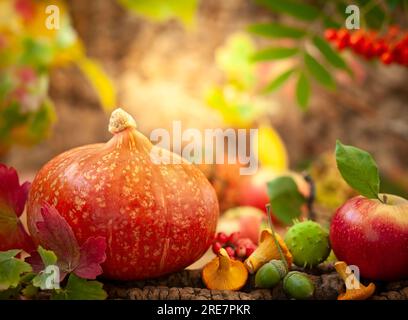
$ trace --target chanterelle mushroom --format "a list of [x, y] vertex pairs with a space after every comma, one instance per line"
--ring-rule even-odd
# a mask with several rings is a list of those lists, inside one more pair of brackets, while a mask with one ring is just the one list
[[351, 271], [347, 272], [348, 267], [346, 263], [341, 261], [335, 263], [335, 268], [340, 277], [342, 278], [345, 283], [346, 287], [346, 292], [342, 293], [338, 296], [338, 300], [364, 300], [370, 297], [374, 292], [376, 287], [374, 283], [371, 283], [367, 286], [362, 285], [359, 281]]
[[[260, 243], [258, 247], [245, 261], [245, 265], [250, 273], [255, 273], [261, 266], [270, 261], [274, 259], [281, 260], [281, 256], [277, 247], [275, 239], [273, 239], [272, 231], [270, 229], [266, 229], [262, 231], [260, 239]], [[288, 269], [290, 269], [292, 262], [293, 258], [286, 245], [282, 239], [279, 235], [275, 233], [275, 236], [284, 257], [286, 261]]]
[[247, 280], [248, 276], [248, 272], [244, 265], [241, 261], [231, 259], [225, 249], [221, 248], [219, 252], [218, 256], [215, 258], [204, 267], [202, 273], [202, 278], [204, 283], [208, 289], [217, 290], [238, 290], [242, 288], [245, 284]]

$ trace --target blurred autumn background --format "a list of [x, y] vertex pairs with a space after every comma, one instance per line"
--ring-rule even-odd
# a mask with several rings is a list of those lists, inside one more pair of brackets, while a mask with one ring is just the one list
[[[139, 130], [148, 136], [151, 130], [158, 127], [171, 128], [172, 121], [181, 119], [183, 128], [262, 128], [261, 165], [275, 172], [307, 172], [315, 182], [317, 205], [331, 212], [353, 193], [339, 177], [332, 157], [336, 139], [362, 148], [373, 154], [381, 170], [384, 191], [407, 197], [408, 189], [408, 78], [407, 1], [371, 1], [191, 0], [169, 1], [162, 0], [44, 1], [20, 0], [0, 0], [0, 161], [16, 168], [24, 178], [31, 179], [39, 168], [57, 154], [76, 146], [105, 141], [110, 138], [107, 126], [110, 110], [119, 105], [135, 116]], [[244, 204], [238, 200], [240, 179], [235, 166], [202, 167], [216, 188], [222, 210]], [[345, 9], [349, 3], [357, 4], [361, 10], [361, 31], [344, 31]], [[60, 30], [45, 29], [46, 7], [53, 4], [60, 9]]]

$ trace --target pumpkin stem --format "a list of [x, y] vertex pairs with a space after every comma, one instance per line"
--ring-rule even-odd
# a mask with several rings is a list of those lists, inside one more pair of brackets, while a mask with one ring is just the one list
[[120, 108], [116, 108], [112, 113], [110, 118], [109, 127], [109, 131], [113, 134], [115, 134], [129, 128], [136, 128], [137, 126], [135, 121], [131, 115], [122, 109]]

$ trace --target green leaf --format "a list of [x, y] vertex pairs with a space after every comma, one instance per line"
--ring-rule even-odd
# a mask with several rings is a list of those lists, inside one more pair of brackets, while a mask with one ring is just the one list
[[330, 64], [331, 64], [335, 67], [341, 69], [346, 70], [348, 69], [346, 64], [342, 57], [335, 51], [333, 49], [324, 39], [318, 36], [314, 36], [316, 37], [313, 37], [313, 42], [316, 47], [322, 54]]
[[296, 69], [292, 68], [284, 72], [278, 76], [267, 85], [263, 90], [264, 93], [269, 93], [274, 91], [282, 86], [290, 77], [293, 74], [295, 70]]
[[56, 300], [103, 300], [107, 298], [107, 293], [103, 289], [103, 284], [97, 281], [90, 281], [78, 277], [74, 274], [70, 274], [66, 287], [64, 289], [56, 290], [52, 295], [51, 299]]
[[31, 298], [36, 296], [39, 290], [40, 289], [32, 284], [30, 284], [26, 286], [21, 292], [22, 293], [24, 297]]
[[4, 261], [9, 260], [14, 257], [22, 251], [18, 249], [14, 249], [12, 250], [11, 250], [0, 252], [0, 263]]
[[296, 96], [298, 104], [300, 105], [302, 109], [306, 109], [309, 101], [310, 92], [310, 88], [309, 81], [305, 74], [301, 72], [298, 79], [296, 87]]
[[275, 60], [284, 59], [293, 56], [297, 53], [298, 53], [298, 48], [292, 48], [278, 47], [276, 48], [269, 48], [258, 51], [252, 55], [251, 59], [253, 60], [251, 61], [262, 61]]
[[373, 6], [365, 15], [365, 19], [368, 27], [372, 29], [380, 29], [386, 16], [385, 12], [382, 10], [380, 6]]
[[44, 249], [42, 246], [39, 246], [37, 250], [45, 266], [54, 265], [56, 265], [57, 259], [57, 257], [53, 251]]
[[387, 0], [386, 2], [389, 9], [394, 10], [395, 10], [398, 5], [401, 4], [402, 6], [403, 2], [402, 0]]
[[307, 201], [299, 191], [296, 183], [291, 177], [287, 176], [283, 176], [275, 179], [271, 181], [267, 184], [268, 188], [268, 194], [273, 214], [278, 218], [278, 220], [288, 225], [292, 224], [292, 221], [300, 216], [302, 212], [300, 207]]
[[313, 21], [318, 17], [320, 13], [318, 9], [311, 5], [307, 4], [303, 2], [290, 0], [257, 0], [257, 2], [263, 5], [273, 11], [287, 14], [296, 18], [307, 21]]
[[5, 300], [14, 299], [18, 297], [20, 293], [21, 289], [21, 285], [19, 285], [15, 287], [9, 287], [11, 288], [1, 291], [0, 292], [0, 300]]
[[340, 141], [337, 140], [336, 145], [336, 150], [335, 150], [337, 166], [344, 180], [354, 189], [364, 196], [370, 198], [376, 199], [378, 197], [380, 182], [378, 167], [370, 154], [365, 151], [352, 146], [343, 145]]
[[329, 89], [334, 89], [335, 87], [335, 83], [332, 77], [325, 67], [324, 67], [313, 57], [309, 54], [305, 52], [304, 58], [305, 64], [310, 73], [312, 74], [317, 81]]
[[323, 24], [325, 28], [332, 28], [337, 29], [341, 28], [342, 24], [335, 21], [329, 17], [328, 16], [324, 16], [326, 17], [323, 17]]
[[47, 269], [48, 266], [54, 266], [58, 268], [56, 265], [57, 261], [57, 257], [53, 251], [44, 249], [43, 247], [39, 246], [37, 250], [45, 267], [44, 270], [40, 271], [34, 278], [32, 282], [34, 286], [43, 290], [48, 289], [53, 289], [48, 286], [53, 285], [59, 285], [59, 280], [57, 284], [50, 281], [50, 276], [53, 280], [54, 277], [60, 275], [54, 275], [55, 269]]
[[21, 275], [26, 272], [30, 272], [32, 270], [29, 264], [21, 260], [14, 258], [21, 250], [8, 250], [10, 251], [0, 252], [0, 291], [9, 289], [11, 287], [16, 287], [20, 284]]
[[306, 31], [299, 29], [282, 25], [275, 23], [270, 23], [266, 24], [254, 24], [248, 27], [248, 31], [258, 35], [275, 38], [290, 38], [297, 39], [301, 38], [306, 35]]

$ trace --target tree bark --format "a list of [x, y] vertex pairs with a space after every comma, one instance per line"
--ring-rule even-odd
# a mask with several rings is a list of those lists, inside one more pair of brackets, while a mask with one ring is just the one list
[[[158, 279], [126, 282], [112, 281], [104, 281], [105, 289], [108, 293], [110, 299], [151, 300], [284, 300], [289, 298], [284, 291], [281, 283], [271, 290], [267, 289], [254, 289], [254, 276], [251, 276], [247, 286], [240, 291], [232, 291], [212, 290], [206, 289], [201, 280], [201, 270], [186, 270]], [[319, 300], [333, 300], [337, 299], [338, 294], [344, 290], [344, 284], [332, 267], [333, 266], [325, 266], [308, 271], [309, 275], [315, 286], [315, 291], [312, 299]], [[371, 299], [380, 300], [401, 300], [408, 299], [408, 281], [403, 281], [388, 283], [378, 283], [376, 295]]]

